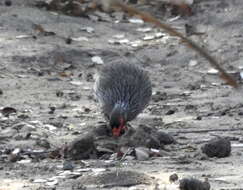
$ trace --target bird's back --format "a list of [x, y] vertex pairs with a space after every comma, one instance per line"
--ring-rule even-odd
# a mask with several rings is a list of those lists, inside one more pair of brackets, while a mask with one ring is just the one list
[[135, 65], [131, 64], [117, 63], [113, 63], [103, 67], [100, 71], [96, 80], [94, 88], [95, 94], [102, 106], [102, 110], [108, 118], [113, 108], [118, 105], [122, 107], [127, 115], [127, 120], [130, 121], [134, 119], [148, 104], [150, 100], [152, 92], [151, 82], [146, 72], [139, 67]]

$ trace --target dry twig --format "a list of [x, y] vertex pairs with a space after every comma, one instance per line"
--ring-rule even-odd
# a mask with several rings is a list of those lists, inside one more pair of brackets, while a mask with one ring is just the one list
[[182, 41], [197, 52], [202, 56], [207, 59], [212, 66], [220, 72], [220, 77], [224, 80], [225, 80], [227, 84], [231, 85], [232, 87], [236, 88], [240, 87], [236, 80], [223, 69], [215, 58], [210, 55], [207, 51], [185, 36], [179, 32], [175, 30], [170, 26], [166, 24], [161, 22], [150, 14], [137, 10], [137, 9], [127, 5], [118, 0], [102, 0], [102, 3], [105, 8], [114, 8], [114, 9], [118, 8], [125, 12], [130, 13], [128, 14], [138, 16], [146, 22], [151, 23], [160, 28], [166, 31], [170, 35], [179, 37]]

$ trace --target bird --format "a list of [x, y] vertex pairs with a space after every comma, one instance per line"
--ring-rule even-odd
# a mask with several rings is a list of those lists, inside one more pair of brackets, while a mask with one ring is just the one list
[[112, 131], [112, 135], [118, 137], [125, 133], [127, 128], [126, 124], [130, 121], [134, 120], [148, 105], [152, 95], [152, 85], [148, 73], [139, 66], [134, 64], [128, 63], [109, 63], [102, 66], [99, 71], [96, 77], [94, 85], [94, 93], [96, 98], [101, 105], [101, 109], [105, 117], [108, 121]]

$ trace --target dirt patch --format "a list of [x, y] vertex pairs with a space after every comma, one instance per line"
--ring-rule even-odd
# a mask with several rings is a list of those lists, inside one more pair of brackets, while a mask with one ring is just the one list
[[88, 176], [81, 177], [78, 179], [81, 184], [88, 185], [94, 185], [99, 186], [105, 188], [109, 188], [118, 186], [123, 187], [128, 187], [143, 184], [150, 184], [152, 181], [153, 180], [149, 177], [143, 174], [130, 171], [119, 171], [119, 168], [117, 171], [109, 172], [95, 176], [91, 176], [87, 175]]

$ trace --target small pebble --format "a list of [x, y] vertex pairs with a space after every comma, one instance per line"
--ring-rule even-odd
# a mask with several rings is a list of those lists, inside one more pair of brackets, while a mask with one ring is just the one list
[[213, 68], [210, 69], [206, 72], [209, 74], [217, 74], [219, 71]]
[[19, 154], [21, 150], [22, 149], [16, 148], [16, 150], [15, 148], [9, 156], [9, 161], [11, 162], [15, 162], [20, 160], [21, 158], [20, 154]]
[[68, 161], [64, 161], [63, 166], [63, 170], [73, 170], [74, 168], [73, 164], [71, 163], [73, 162]]
[[61, 97], [65, 94], [61, 91], [56, 91], [56, 95], [57, 97]]
[[173, 115], [175, 112], [175, 110], [169, 110], [169, 111], [164, 114], [166, 115]]
[[36, 179], [32, 182], [35, 183], [44, 183], [48, 181], [45, 179]]
[[149, 149], [144, 147], [137, 147], [139, 148], [135, 148], [135, 152], [137, 160], [141, 160], [140, 161], [144, 160], [148, 160], [149, 158]]
[[170, 175], [169, 180], [171, 183], [177, 181], [179, 179], [177, 174], [175, 172], [174, 174]]
[[163, 92], [165, 93], [163, 93], [159, 91], [155, 92], [152, 96], [152, 100], [155, 102], [157, 102], [162, 101], [167, 99], [167, 93]]
[[54, 113], [56, 109], [54, 106], [49, 107], [50, 111], [47, 113], [51, 114], [55, 114]]
[[65, 44], [71, 44], [73, 40], [71, 39], [73, 38], [66, 38], [65, 42], [67, 43]]
[[201, 116], [197, 116], [196, 119], [197, 120], [202, 120], [202, 117]]
[[135, 24], [144, 24], [144, 21], [141, 19], [136, 18], [133, 18], [129, 19], [129, 22]]
[[51, 147], [49, 142], [45, 139], [37, 139], [36, 141], [36, 145], [37, 145], [44, 148], [49, 149]]
[[92, 74], [90, 73], [89, 72], [86, 76], [86, 81], [89, 82], [94, 82], [94, 78]]
[[91, 58], [92, 62], [95, 63], [99, 65], [104, 64], [104, 62], [101, 57], [97, 56], [95, 56]]

